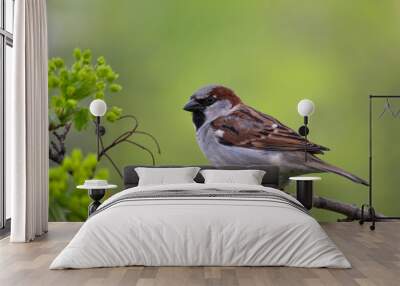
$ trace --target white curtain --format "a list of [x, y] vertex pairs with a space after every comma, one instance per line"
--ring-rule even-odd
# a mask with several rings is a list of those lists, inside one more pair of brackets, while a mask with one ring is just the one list
[[15, 4], [14, 41], [14, 76], [13, 93], [6, 100], [6, 185], [11, 191], [11, 231], [10, 242], [26, 242], [30, 241], [46, 232], [48, 227], [48, 105], [47, 82], [47, 33], [46, 0], [16, 0]]

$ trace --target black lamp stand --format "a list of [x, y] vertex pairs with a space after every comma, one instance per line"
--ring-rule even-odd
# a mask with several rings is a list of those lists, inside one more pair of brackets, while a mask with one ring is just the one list
[[105, 132], [106, 132], [105, 127], [101, 125], [101, 118], [100, 116], [96, 116], [95, 122], [97, 141], [97, 161], [101, 160], [100, 159], [100, 146], [101, 136], [104, 136]]
[[307, 135], [309, 134], [308, 121], [309, 123], [308, 116], [304, 116], [304, 125], [301, 126], [298, 131], [300, 135], [304, 137], [305, 138], [304, 149], [305, 157], [305, 161], [307, 161]]
[[92, 202], [88, 207], [88, 216], [89, 216], [97, 210], [97, 209], [101, 204], [100, 200], [104, 197], [106, 189], [90, 189], [89, 188], [88, 193], [90, 197], [93, 201]]
[[306, 209], [311, 210], [313, 205], [313, 181], [311, 180], [297, 180], [296, 183], [296, 196], [297, 200], [301, 202]]
[[[400, 95], [370, 95], [369, 98], [369, 193], [368, 204], [363, 204], [361, 208], [361, 217], [359, 221], [361, 225], [366, 221], [372, 222], [369, 229], [374, 230], [375, 228], [375, 223], [378, 221], [383, 221], [387, 220], [400, 219], [400, 216], [381, 217], [377, 218], [375, 210], [373, 206], [373, 195], [372, 197], [373, 185], [372, 187], [373, 179], [372, 165], [373, 161], [373, 119], [372, 121], [373, 113], [373, 100], [384, 99], [388, 100], [391, 99], [400, 99]], [[399, 115], [390, 110], [390, 106], [386, 106], [380, 117], [387, 111], [391, 113], [392, 116], [396, 117]], [[369, 217], [364, 218], [364, 208], [368, 208]]]

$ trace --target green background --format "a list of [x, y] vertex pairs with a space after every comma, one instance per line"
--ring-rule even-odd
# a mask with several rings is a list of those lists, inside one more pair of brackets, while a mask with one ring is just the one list
[[[163, 0], [143, 1], [121, 0], [53, 0], [48, 2], [49, 56], [61, 56], [71, 63], [73, 47], [91, 48], [95, 57], [104, 55], [111, 66], [119, 73], [123, 91], [108, 100], [108, 104], [123, 107], [125, 113], [131, 113], [139, 118], [141, 129], [155, 134], [162, 146], [162, 155], [157, 156], [157, 164], [203, 164], [207, 163], [196, 142], [190, 115], [181, 108], [196, 89], [210, 83], [219, 83], [233, 88], [245, 103], [273, 116], [295, 129], [303, 122], [295, 109], [299, 100], [309, 98], [316, 103], [316, 111], [311, 119], [311, 140], [331, 148], [324, 159], [364, 178], [368, 179], [368, 94], [400, 94], [400, 1], [343, 1], [263, 1], [259, 0], [239, 1], [195, 1]], [[374, 163], [376, 207], [387, 215], [400, 214], [398, 185], [400, 178], [397, 174], [399, 167], [400, 120], [385, 116], [380, 120], [376, 119], [384, 102], [377, 102], [375, 118], [375, 159]], [[322, 174], [323, 180], [315, 185], [317, 194], [360, 205], [367, 200], [367, 189], [333, 174]], [[151, 163], [149, 156], [127, 144], [110, 153], [120, 165]], [[68, 142], [68, 148], [79, 147], [86, 152], [95, 151], [94, 129], [89, 128], [81, 134], [73, 133]], [[108, 128], [105, 140], [109, 141], [129, 126], [115, 124], [112, 129]], [[312, 210], [319, 220], [334, 220], [340, 216], [335, 213]], [[120, 179], [110, 167], [112, 181], [121, 185]], [[151, 141], [139, 137], [135, 140], [151, 145]], [[400, 100], [392, 106], [400, 109]]]

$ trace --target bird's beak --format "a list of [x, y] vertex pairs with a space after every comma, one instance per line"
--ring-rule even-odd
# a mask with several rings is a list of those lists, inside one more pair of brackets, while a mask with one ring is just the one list
[[195, 111], [202, 110], [205, 108], [196, 101], [192, 99], [182, 108], [186, 111], [192, 112]]

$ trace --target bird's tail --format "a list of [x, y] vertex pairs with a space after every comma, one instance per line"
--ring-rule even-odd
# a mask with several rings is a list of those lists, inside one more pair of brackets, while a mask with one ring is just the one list
[[309, 165], [321, 171], [326, 172], [331, 172], [344, 177], [356, 183], [363, 184], [361, 185], [369, 186], [369, 183], [365, 180], [355, 175], [335, 166], [329, 164], [319, 159], [320, 158], [313, 157], [312, 161]]

